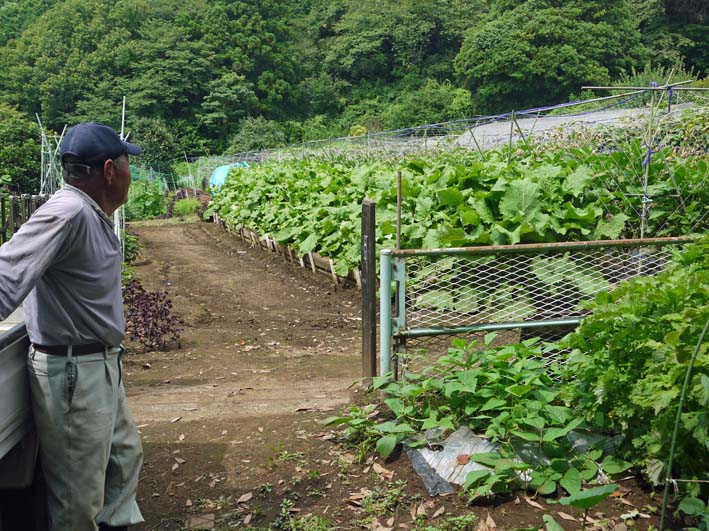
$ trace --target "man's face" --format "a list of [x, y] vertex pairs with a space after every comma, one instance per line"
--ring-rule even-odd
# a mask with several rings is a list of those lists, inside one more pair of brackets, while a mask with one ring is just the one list
[[126, 203], [128, 198], [128, 192], [131, 181], [131, 173], [128, 156], [125, 154], [114, 160], [113, 167], [113, 178], [111, 184], [110, 195], [111, 201], [115, 206], [116, 208]]

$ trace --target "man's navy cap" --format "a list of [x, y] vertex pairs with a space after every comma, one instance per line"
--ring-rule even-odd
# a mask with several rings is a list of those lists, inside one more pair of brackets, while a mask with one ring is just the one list
[[125, 153], [138, 156], [141, 152], [141, 148], [134, 144], [122, 141], [117, 133], [111, 128], [103, 124], [92, 122], [84, 122], [76, 125], [67, 132], [60, 145], [60, 157], [63, 162], [66, 156], [75, 156], [79, 162], [91, 166], [102, 165], [107, 159], [114, 159]]

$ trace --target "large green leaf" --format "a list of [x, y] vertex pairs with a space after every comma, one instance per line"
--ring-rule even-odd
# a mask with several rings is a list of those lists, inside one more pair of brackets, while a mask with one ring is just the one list
[[394, 435], [385, 435], [377, 441], [376, 445], [376, 449], [379, 454], [382, 458], [388, 457], [393, 451], [396, 446], [397, 442], [397, 437]]
[[608, 497], [616, 491], [618, 486], [614, 484], [609, 484], [581, 491], [568, 497], [566, 497], [559, 499], [559, 503], [576, 507], [583, 510], [589, 509]]
[[570, 467], [566, 472], [562, 478], [558, 483], [571, 495], [577, 494], [581, 490], [582, 484], [582, 480], [581, 475], [576, 468]]
[[699, 499], [695, 497], [691, 496], [685, 496], [681, 501], [678, 506], [678, 510], [689, 516], [700, 516], [709, 513], [709, 509], [706, 503]]
[[545, 524], [546, 531], [564, 531], [564, 528], [550, 515], [546, 514], [542, 516]]
[[499, 204], [500, 212], [505, 220], [514, 221], [524, 221], [533, 219], [540, 211], [539, 193], [540, 189], [539, 184], [527, 179], [511, 182]]
[[456, 188], [447, 188], [447, 189], [436, 192], [437, 198], [438, 196], [438, 201], [441, 206], [447, 206], [449, 205], [456, 206], [463, 202], [463, 195], [461, 191]]
[[593, 171], [587, 166], [581, 165], [566, 177], [564, 189], [569, 192], [574, 196], [577, 197], [583, 193], [587, 186], [593, 179]]
[[595, 230], [595, 237], [598, 239], [618, 239], [623, 233], [626, 222], [630, 219], [624, 214], [620, 213], [612, 216], [608, 219], [601, 219], [599, 220]]

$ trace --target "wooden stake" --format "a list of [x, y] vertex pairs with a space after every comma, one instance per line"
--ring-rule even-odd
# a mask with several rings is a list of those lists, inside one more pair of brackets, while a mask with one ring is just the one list
[[[376, 295], [377, 286], [376, 267], [376, 225], [375, 220], [376, 202], [365, 198], [362, 205], [361, 240], [361, 265], [362, 269], [361, 284], [362, 345], [362, 375], [366, 383], [371, 383], [371, 379], [377, 374], [377, 335], [376, 330], [377, 326], [376, 311], [377, 302]], [[355, 278], [359, 278], [359, 270], [355, 269]]]
[[353, 274], [358, 289], [362, 290], [362, 285], [360, 272], [358, 268], [356, 266], [353, 270]]
[[335, 272], [334, 263], [333, 259], [329, 259], [330, 269], [333, 280], [336, 286], [339, 285], [338, 278]]
[[316, 267], [312, 252], [310, 252], [308, 253], [308, 257], [309, 257], [312, 270], [315, 274], [316, 270]]

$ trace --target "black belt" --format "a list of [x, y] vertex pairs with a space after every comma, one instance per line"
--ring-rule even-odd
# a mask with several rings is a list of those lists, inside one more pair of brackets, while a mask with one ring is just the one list
[[[92, 344], [74, 345], [72, 349], [72, 355], [82, 355], [103, 352], [108, 347], [101, 343], [90, 343]], [[64, 345], [45, 345], [33, 344], [35, 350], [46, 354], [67, 356], [68, 346]]]

